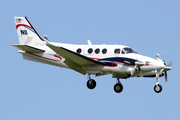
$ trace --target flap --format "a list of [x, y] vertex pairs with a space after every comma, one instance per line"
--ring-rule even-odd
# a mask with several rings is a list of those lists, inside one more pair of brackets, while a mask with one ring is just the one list
[[11, 45], [21, 50], [26, 51], [33, 53], [41, 53], [46, 51], [38, 48], [37, 48], [27, 45]]
[[72, 61], [68, 59], [67, 59], [63, 62], [66, 64], [72, 69], [84, 75], [86, 74], [86, 70], [83, 69], [78, 65]]

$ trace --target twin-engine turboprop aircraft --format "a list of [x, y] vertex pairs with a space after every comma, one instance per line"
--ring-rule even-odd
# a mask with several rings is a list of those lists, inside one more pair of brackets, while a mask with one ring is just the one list
[[158, 79], [154, 87], [154, 91], [159, 94], [162, 90], [162, 86], [159, 83], [159, 77], [165, 76], [166, 83], [168, 83], [167, 78], [167, 71], [173, 69], [170, 67], [171, 63], [167, 66], [165, 62], [163, 62], [158, 54], [156, 56], [157, 60], [137, 53], [127, 46], [121, 45], [93, 45], [89, 39], [88, 41], [88, 45], [79, 45], [59, 43], [49, 42], [48, 36], [44, 36], [44, 40], [42, 39], [26, 17], [15, 17], [16, 28], [19, 39], [20, 44], [16, 45], [11, 45], [21, 50], [17, 52], [22, 54], [24, 59], [28, 60], [57, 66], [74, 70], [84, 75], [88, 74], [89, 78], [87, 82], [87, 87], [90, 89], [94, 89], [96, 86], [96, 80], [91, 79], [90, 75], [102, 76], [103, 75], [112, 74], [112, 77], [117, 79], [118, 82], [114, 85], [114, 92], [118, 93], [122, 92], [123, 88], [122, 83], [121, 85], [120, 79], [126, 79], [132, 77], [150, 77]]

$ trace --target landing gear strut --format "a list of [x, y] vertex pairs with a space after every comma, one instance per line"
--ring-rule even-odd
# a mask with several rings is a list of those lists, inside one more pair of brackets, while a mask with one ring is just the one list
[[154, 85], [154, 90], [156, 93], [160, 93], [162, 90], [162, 86], [158, 83], [160, 82], [159, 78], [157, 78], [157, 82], [155, 86]]
[[119, 93], [123, 91], [123, 86], [120, 82], [118, 77], [117, 79], [118, 81], [119, 82], [115, 84], [114, 87], [114, 91], [117, 93]]
[[89, 78], [89, 80], [87, 82], [87, 87], [90, 89], [94, 89], [96, 86], [96, 81], [93, 79], [91, 79], [90, 74], [88, 74]]

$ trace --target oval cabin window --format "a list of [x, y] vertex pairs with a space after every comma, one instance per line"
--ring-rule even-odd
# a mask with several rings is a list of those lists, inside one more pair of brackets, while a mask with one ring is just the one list
[[76, 52], [79, 54], [82, 52], [81, 48], [78, 48]]
[[98, 47], [95, 51], [96, 54], [99, 54], [100, 50]]
[[107, 53], [107, 49], [105, 47], [102, 51], [103, 54], [106, 54]]
[[93, 49], [91, 48], [90, 49], [89, 47], [88, 52], [90, 55], [93, 51]]

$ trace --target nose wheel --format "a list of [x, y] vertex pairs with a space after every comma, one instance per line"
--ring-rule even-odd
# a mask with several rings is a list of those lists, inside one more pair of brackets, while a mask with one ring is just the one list
[[154, 90], [156, 93], [160, 93], [162, 90], [162, 86], [159, 84], [158, 84], [154, 86]]

